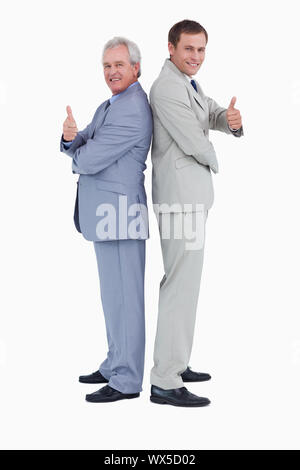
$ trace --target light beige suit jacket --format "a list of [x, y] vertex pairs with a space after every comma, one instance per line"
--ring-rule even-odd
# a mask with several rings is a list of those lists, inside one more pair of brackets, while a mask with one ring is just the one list
[[[153, 176], [152, 181], [152, 195], [155, 212], [167, 212], [196, 211], [196, 204], [203, 204], [206, 211], [212, 206], [214, 197], [211, 171], [218, 173], [218, 164], [216, 155], [212, 144], [209, 140], [209, 129], [217, 130], [240, 137], [244, 133], [242, 128], [236, 132], [230, 131], [226, 117], [226, 108], [222, 108], [212, 99], [205, 96], [197, 81], [197, 93], [184, 74], [167, 58], [159, 76], [153, 84], [150, 93], [150, 104], [152, 109], [154, 122], [154, 131], [152, 147]], [[184, 209], [183, 204], [188, 204]]]

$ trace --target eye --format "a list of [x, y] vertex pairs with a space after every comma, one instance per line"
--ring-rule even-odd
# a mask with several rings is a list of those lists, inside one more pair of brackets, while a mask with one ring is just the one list
[[104, 69], [106, 69], [110, 68], [110, 65], [106, 65], [105, 64]]

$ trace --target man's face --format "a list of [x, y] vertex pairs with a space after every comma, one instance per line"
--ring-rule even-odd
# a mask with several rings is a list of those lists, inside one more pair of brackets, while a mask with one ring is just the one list
[[110, 49], [107, 49], [104, 55], [103, 60], [103, 64], [105, 80], [111, 91], [113, 95], [120, 93], [125, 90], [133, 83], [137, 80], [137, 76], [139, 69], [139, 64], [131, 65], [129, 57], [128, 49], [125, 45], [121, 45]]
[[190, 34], [182, 33], [176, 47], [176, 49], [172, 43], [168, 43], [169, 52], [171, 57], [171, 61], [175, 64], [180, 71], [190, 76], [195, 75], [198, 71], [205, 58], [206, 37], [204, 33], [194, 34]]

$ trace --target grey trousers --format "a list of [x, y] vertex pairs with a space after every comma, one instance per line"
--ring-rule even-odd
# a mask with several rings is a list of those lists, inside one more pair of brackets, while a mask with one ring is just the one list
[[[157, 327], [154, 350], [154, 366], [151, 371], [150, 380], [152, 384], [164, 389], [182, 388], [184, 384], [180, 375], [188, 367], [192, 348], [196, 315], [202, 270], [203, 262], [205, 234], [205, 225], [208, 213], [204, 210], [202, 215], [198, 214], [200, 222], [202, 217], [202, 226], [197, 225], [197, 235], [203, 243], [194, 244], [192, 250], [188, 244], [189, 240], [184, 234], [181, 238], [176, 238], [175, 233], [178, 224], [187, 225], [187, 221], [195, 223], [197, 213], [183, 213], [159, 214], [159, 226], [164, 267], [165, 274], [160, 284], [158, 316]], [[170, 239], [163, 239], [163, 224], [167, 224], [169, 217], [171, 226]]]
[[142, 390], [144, 367], [145, 337], [144, 299], [145, 244], [145, 240], [117, 240], [115, 241], [104, 241], [94, 242], [99, 274], [102, 304], [105, 318], [108, 347], [107, 357], [100, 366], [99, 370], [104, 377], [109, 380], [109, 386], [123, 393], [136, 393]]

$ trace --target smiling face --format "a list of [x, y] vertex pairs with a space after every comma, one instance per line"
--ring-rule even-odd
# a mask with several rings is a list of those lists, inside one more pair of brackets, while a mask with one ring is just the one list
[[128, 49], [125, 45], [119, 45], [119, 46], [112, 48], [106, 50], [103, 57], [103, 64], [105, 80], [111, 91], [113, 95], [120, 93], [125, 90], [133, 83], [137, 81], [137, 77], [140, 65], [138, 63], [131, 66]]
[[171, 61], [175, 64], [180, 71], [190, 76], [195, 75], [198, 71], [205, 58], [206, 37], [204, 33], [192, 34], [182, 33], [176, 47], [172, 43], [168, 43], [169, 52], [171, 57]]

